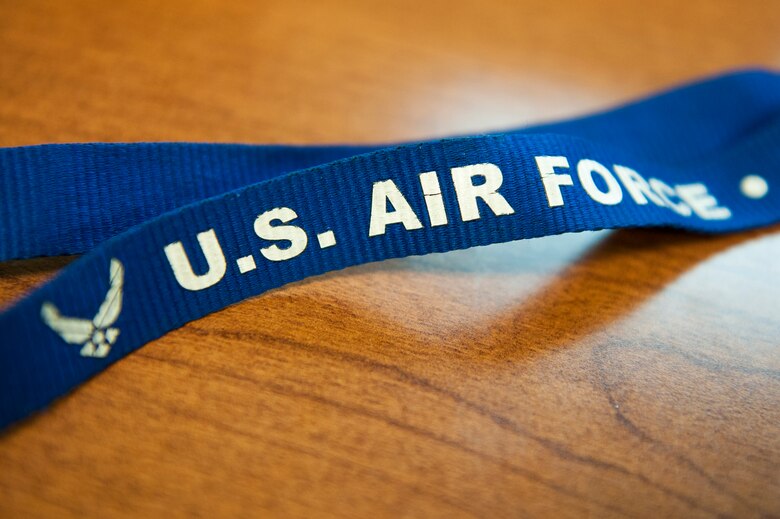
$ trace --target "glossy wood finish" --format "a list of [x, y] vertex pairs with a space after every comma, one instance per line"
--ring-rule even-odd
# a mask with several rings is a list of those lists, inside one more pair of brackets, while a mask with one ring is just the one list
[[[134, 353], [41, 414], [0, 436], [0, 517], [94, 516], [489, 517], [531, 516], [756, 517], [780, 514], [780, 226], [764, 230], [712, 238], [666, 231], [618, 231], [562, 236], [359, 267], [285, 287], [189, 324]], [[49, 142], [167, 140], [270, 142], [386, 141], [488, 130], [572, 115], [608, 106], [672, 83], [742, 65], [780, 66], [780, 6], [775, 2], [375, 2], [26, 2], [0, 4], [0, 145]], [[55, 273], [67, 257], [0, 263], [0, 302], [6, 305]]]

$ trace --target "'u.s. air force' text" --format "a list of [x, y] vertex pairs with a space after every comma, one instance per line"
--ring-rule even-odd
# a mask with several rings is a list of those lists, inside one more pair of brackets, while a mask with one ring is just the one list
[[[647, 179], [629, 167], [614, 165], [611, 170], [597, 161], [584, 159], [577, 163], [575, 169], [580, 188], [596, 203], [609, 206], [624, 203], [626, 192], [633, 202], [641, 206], [650, 204], [670, 210], [684, 217], [694, 216], [707, 220], [723, 220], [731, 217], [731, 210], [720, 205], [702, 182], [672, 186], [656, 178]], [[457, 200], [460, 221], [467, 222], [482, 218], [477, 200], [482, 201], [494, 216], [512, 215], [516, 210], [500, 192], [504, 175], [496, 164], [480, 163], [450, 169], [450, 178]], [[261, 239], [274, 243], [258, 250], [265, 260], [276, 262], [289, 260], [303, 253], [309, 245], [309, 236], [304, 229], [291, 223], [299, 217], [290, 207], [277, 207], [259, 214], [254, 222], [254, 231]], [[197, 234], [197, 240], [208, 263], [208, 270], [202, 274], [195, 274], [181, 240], [168, 244], [164, 251], [177, 282], [185, 289], [195, 291], [213, 286], [224, 277], [227, 263], [214, 228]], [[370, 218], [366, 228], [369, 238], [384, 235], [389, 226], [399, 225], [408, 231], [424, 228], [422, 221], [407, 199], [420, 193], [403, 193], [391, 178], [373, 183]], [[563, 156], [536, 156], [535, 161], [549, 207], [565, 206], [568, 189], [575, 189], [573, 172], [567, 158]], [[418, 179], [430, 227], [447, 226], [453, 215], [447, 214], [438, 172], [431, 171], [418, 174]], [[338, 240], [331, 229], [316, 234], [318, 248], [334, 247]], [[240, 274], [257, 269], [254, 253], [235, 259]]]

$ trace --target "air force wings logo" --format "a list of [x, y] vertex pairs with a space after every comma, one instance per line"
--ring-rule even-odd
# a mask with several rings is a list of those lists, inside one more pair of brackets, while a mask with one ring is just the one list
[[91, 320], [79, 318], [62, 316], [56, 306], [49, 302], [43, 304], [41, 310], [42, 320], [68, 344], [82, 344], [80, 355], [87, 357], [102, 358], [108, 355], [111, 347], [115, 342], [120, 332], [118, 328], [112, 327], [121, 312], [123, 295], [124, 267], [118, 259], [112, 258], [110, 265], [109, 289], [95, 316]]

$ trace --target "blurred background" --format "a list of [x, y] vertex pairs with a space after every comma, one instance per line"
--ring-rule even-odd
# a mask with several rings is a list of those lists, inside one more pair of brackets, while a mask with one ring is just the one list
[[591, 111], [685, 80], [745, 66], [777, 66], [780, 61], [780, 5], [775, 1], [549, 1], [259, 1], [65, 1], [4, 1], [0, 29], [2, 49], [2, 145], [60, 141], [175, 140], [263, 142], [353, 142], [402, 140], [499, 129]]

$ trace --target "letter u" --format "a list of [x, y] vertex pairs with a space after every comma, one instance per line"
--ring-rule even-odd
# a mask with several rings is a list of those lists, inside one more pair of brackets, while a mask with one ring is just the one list
[[214, 285], [222, 279], [226, 271], [226, 261], [220, 245], [213, 228], [197, 234], [197, 239], [208, 264], [208, 271], [201, 275], [196, 275], [193, 271], [192, 267], [181, 241], [175, 242], [165, 246], [164, 251], [177, 281], [183, 288], [193, 291], [202, 290]]

